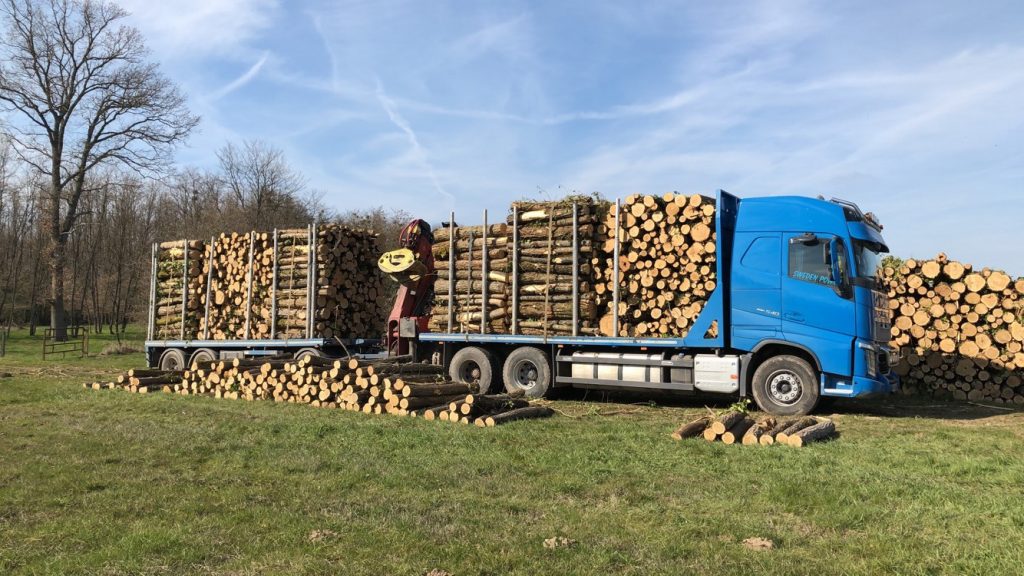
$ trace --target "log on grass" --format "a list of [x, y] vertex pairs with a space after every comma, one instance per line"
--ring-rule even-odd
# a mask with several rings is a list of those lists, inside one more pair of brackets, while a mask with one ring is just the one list
[[827, 419], [798, 431], [788, 436], [786, 443], [790, 446], [795, 447], [801, 447], [808, 443], [825, 439], [831, 436], [835, 433], [835, 426], [833, 421]]
[[555, 413], [553, 409], [545, 406], [528, 406], [489, 416], [484, 418], [484, 425], [490, 427], [518, 420], [536, 418], [550, 417]]
[[675, 431], [671, 435], [673, 439], [678, 440], [697, 437], [702, 435], [711, 422], [711, 416], [705, 416], [681, 426]]
[[754, 425], [754, 420], [745, 417], [728, 429], [722, 436], [722, 443], [729, 445], [734, 444], [737, 440], [741, 439], [746, 432]]
[[794, 422], [775, 436], [775, 441], [782, 444], [786, 444], [789, 436], [810, 426], [812, 426], [818, 423], [818, 419], [808, 416], [800, 418]]

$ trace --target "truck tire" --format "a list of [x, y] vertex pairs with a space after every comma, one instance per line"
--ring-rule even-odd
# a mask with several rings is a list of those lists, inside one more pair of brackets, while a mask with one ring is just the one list
[[493, 353], [478, 347], [465, 347], [456, 352], [451, 361], [449, 368], [449, 374], [452, 380], [478, 386], [480, 394], [487, 394], [494, 386], [496, 377], [499, 373], [497, 359]]
[[552, 373], [548, 355], [540, 349], [528, 346], [523, 346], [512, 351], [505, 360], [502, 373], [506, 389], [510, 392], [523, 391], [528, 398], [539, 398], [544, 396], [550, 386]]
[[174, 371], [181, 371], [186, 369], [185, 355], [183, 350], [175, 348], [171, 348], [166, 350], [161, 354], [158, 365], [159, 370]]
[[321, 351], [315, 348], [302, 348], [294, 354], [294, 359], [298, 360], [304, 357], [308, 356], [317, 357], [321, 357], [322, 355]]
[[780, 355], [765, 360], [755, 371], [752, 384], [752, 393], [757, 404], [763, 411], [779, 416], [805, 415], [814, 411], [819, 401], [819, 379], [816, 372], [808, 362], [800, 357], [789, 355]]
[[189, 360], [188, 366], [191, 367], [200, 362], [209, 362], [216, 360], [217, 356], [216, 352], [207, 348], [202, 348], [195, 351], [191, 356]]

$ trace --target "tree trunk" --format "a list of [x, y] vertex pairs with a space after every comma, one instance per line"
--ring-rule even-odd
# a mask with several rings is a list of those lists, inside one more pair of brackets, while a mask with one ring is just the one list
[[54, 240], [53, 251], [50, 264], [51, 272], [51, 312], [50, 325], [55, 341], [67, 341], [67, 330], [64, 305], [64, 292], [65, 244], [60, 240], [58, 231]]

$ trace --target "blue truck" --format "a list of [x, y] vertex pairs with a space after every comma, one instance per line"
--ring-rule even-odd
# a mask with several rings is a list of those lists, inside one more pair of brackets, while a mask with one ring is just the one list
[[762, 410], [780, 416], [812, 413], [823, 398], [851, 398], [895, 392], [899, 382], [890, 373], [891, 355], [888, 299], [875, 278], [882, 255], [888, 251], [877, 219], [846, 200], [788, 196], [741, 199], [720, 189], [716, 194], [715, 228], [718, 234], [717, 286], [685, 337], [535, 336], [531, 335], [421, 331], [415, 319], [401, 319], [400, 346], [412, 350], [416, 356], [444, 363], [453, 379], [474, 382], [484, 390], [521, 390], [531, 397], [541, 397], [554, 387], [647, 391], [741, 397], [751, 396]]

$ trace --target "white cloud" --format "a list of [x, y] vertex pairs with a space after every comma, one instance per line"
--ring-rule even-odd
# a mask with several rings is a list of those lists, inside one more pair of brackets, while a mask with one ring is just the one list
[[207, 54], [211, 53], [230, 54], [237, 53], [241, 46], [274, 23], [272, 16], [278, 5], [278, 0], [184, 0], [164, 1], [142, 0], [121, 0], [120, 4], [132, 14], [130, 21], [144, 33], [148, 43], [164, 60], [194, 58], [196, 54]]

